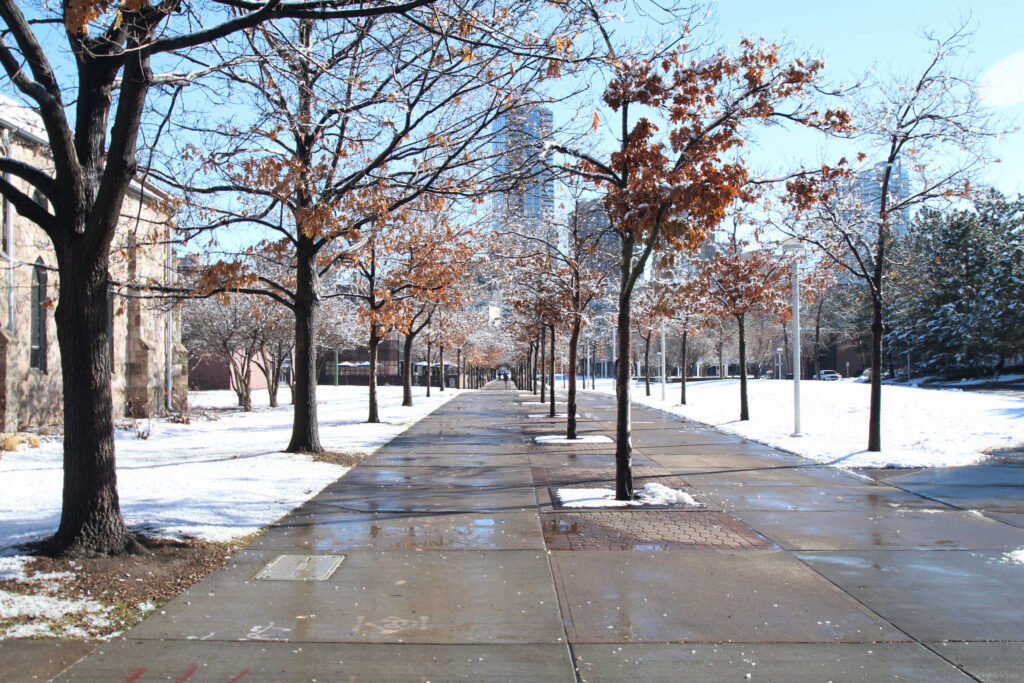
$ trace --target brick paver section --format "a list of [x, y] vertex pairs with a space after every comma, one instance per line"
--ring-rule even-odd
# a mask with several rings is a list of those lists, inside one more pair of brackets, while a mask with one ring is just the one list
[[713, 549], [753, 550], [773, 547], [771, 541], [759, 535], [740, 520], [724, 512], [685, 510], [651, 510], [643, 511], [560, 512], [540, 515], [546, 545], [551, 550], [639, 550], [675, 550], [701, 548]]

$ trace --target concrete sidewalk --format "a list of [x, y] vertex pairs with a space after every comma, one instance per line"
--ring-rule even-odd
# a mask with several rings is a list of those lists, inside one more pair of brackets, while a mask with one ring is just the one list
[[[72, 681], [345, 681], [374, 680], [675, 681], [1020, 680], [1024, 665], [1024, 567], [1005, 561], [1003, 552], [1024, 546], [1024, 530], [911, 492], [824, 467], [639, 406], [633, 406], [636, 486], [655, 481], [687, 489], [707, 508], [610, 511], [563, 509], [552, 501], [557, 487], [611, 485], [613, 443], [537, 444], [536, 437], [564, 431], [528, 393], [498, 389], [461, 395], [406, 432], [268, 531], [226, 566], [163, 607], [120, 639], [104, 645], [58, 679]], [[581, 402], [581, 434], [613, 436], [612, 397], [586, 393]]]

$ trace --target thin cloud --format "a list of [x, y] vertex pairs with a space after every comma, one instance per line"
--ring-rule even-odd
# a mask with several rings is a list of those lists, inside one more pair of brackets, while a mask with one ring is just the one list
[[1007, 107], [1024, 101], [1024, 49], [996, 63], [983, 75], [981, 81], [980, 94], [983, 101], [994, 107]]

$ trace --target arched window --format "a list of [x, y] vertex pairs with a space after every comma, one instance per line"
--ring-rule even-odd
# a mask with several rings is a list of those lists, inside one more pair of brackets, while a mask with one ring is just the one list
[[31, 311], [30, 358], [30, 367], [45, 373], [47, 369], [47, 337], [46, 310], [45, 306], [47, 298], [47, 271], [42, 260], [38, 259], [33, 269], [30, 301]]

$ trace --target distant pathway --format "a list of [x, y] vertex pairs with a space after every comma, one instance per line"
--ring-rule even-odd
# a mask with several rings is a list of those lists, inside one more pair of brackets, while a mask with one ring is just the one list
[[[491, 383], [486, 391], [462, 394], [416, 425], [273, 527], [228, 564], [71, 669], [59, 681], [337, 681], [454, 680], [592, 681], [855, 680], [1018, 680], [1024, 665], [1024, 567], [1005, 560], [1003, 553], [1024, 546], [1024, 529], [967, 512], [891, 486], [862, 479], [643, 407], [634, 405], [635, 472], [639, 488], [650, 480], [685, 489], [708, 506], [700, 510], [580, 511], [553, 506], [551, 492], [561, 486], [611, 485], [613, 444], [537, 445], [535, 437], [564, 431], [564, 422], [547, 418], [536, 397]], [[612, 397], [585, 392], [580, 403], [582, 435], [614, 435]]]

